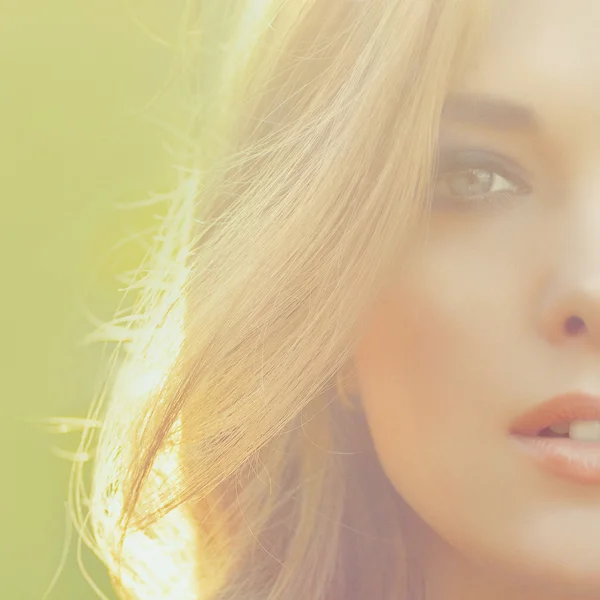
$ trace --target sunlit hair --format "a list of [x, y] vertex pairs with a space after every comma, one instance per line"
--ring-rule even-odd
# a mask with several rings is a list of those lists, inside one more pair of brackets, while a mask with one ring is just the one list
[[[408, 236], [425, 219], [440, 117], [445, 95], [464, 62], [466, 51], [480, 25], [482, 0], [193, 0], [187, 7], [183, 61], [190, 84], [191, 136], [195, 141], [176, 190], [165, 199], [169, 206], [154, 247], [126, 292], [139, 294], [130, 315], [117, 317], [94, 333], [94, 339], [118, 341], [106, 387], [90, 411], [90, 422], [102, 421], [94, 459], [91, 491], [86, 492], [80, 464], [73, 473], [71, 501], [82, 536], [106, 565], [120, 598], [140, 600], [351, 600], [408, 598], [411, 581], [410, 547], [403, 532], [402, 503], [379, 465], [362, 412], [346, 410], [336, 399], [335, 377], [350, 360], [365, 316], [394, 276]], [[89, 452], [95, 441], [91, 430], [85, 434], [80, 451]]]

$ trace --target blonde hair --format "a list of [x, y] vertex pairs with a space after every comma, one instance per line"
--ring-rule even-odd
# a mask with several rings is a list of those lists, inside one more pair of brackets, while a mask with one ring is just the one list
[[[106, 565], [122, 599], [260, 600], [397, 598], [411, 586], [410, 554], [403, 530], [401, 500], [381, 470], [361, 411], [347, 412], [336, 400], [335, 378], [350, 360], [363, 320], [392, 275], [408, 235], [427, 214], [426, 201], [434, 167], [437, 132], [445, 95], [462, 65], [481, 15], [481, 0], [212, 0], [191, 0], [186, 12], [184, 67], [189, 71], [191, 110], [190, 138], [198, 140], [190, 153], [151, 253], [127, 291], [140, 291], [130, 316], [117, 318], [94, 333], [95, 339], [118, 341], [107, 385], [89, 413], [94, 422], [106, 403], [88, 498], [80, 465], [74, 471], [71, 500], [81, 534]], [[91, 449], [92, 431], [83, 436], [82, 451]]]

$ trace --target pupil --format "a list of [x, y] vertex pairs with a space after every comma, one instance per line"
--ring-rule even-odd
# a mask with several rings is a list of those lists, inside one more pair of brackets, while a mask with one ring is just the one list
[[456, 195], [461, 195], [468, 196], [486, 193], [490, 190], [493, 175], [491, 172], [478, 169], [470, 169], [468, 170], [459, 172], [449, 177], [448, 186], [451, 192]]

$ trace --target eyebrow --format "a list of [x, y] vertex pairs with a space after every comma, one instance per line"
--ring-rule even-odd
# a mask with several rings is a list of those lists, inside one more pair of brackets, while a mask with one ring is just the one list
[[443, 109], [443, 117], [471, 125], [502, 129], [522, 130], [532, 132], [540, 130], [540, 122], [539, 115], [530, 107], [498, 97], [481, 94], [451, 94], [446, 99]]

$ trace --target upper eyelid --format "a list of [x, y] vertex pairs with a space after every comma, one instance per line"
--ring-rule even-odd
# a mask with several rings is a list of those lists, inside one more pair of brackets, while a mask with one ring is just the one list
[[499, 165], [511, 171], [520, 172], [524, 177], [528, 176], [527, 170], [508, 157], [489, 150], [481, 150], [477, 148], [442, 148], [438, 151], [437, 162], [437, 166], [453, 167], [462, 166], [472, 163], [475, 164], [479, 162], [479, 164]]
[[438, 172], [453, 168], [474, 168], [478, 166], [483, 167], [500, 167], [507, 175], [517, 177], [521, 179], [531, 180], [532, 176], [525, 168], [503, 155], [487, 150], [482, 150], [474, 148], [443, 148], [439, 150], [436, 163], [436, 171]]

